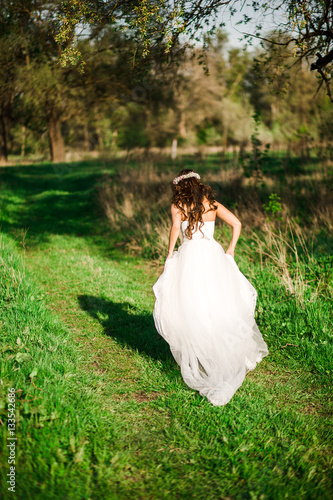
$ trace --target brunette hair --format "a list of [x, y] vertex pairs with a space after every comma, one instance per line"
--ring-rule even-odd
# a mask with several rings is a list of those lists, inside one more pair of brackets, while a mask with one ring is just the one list
[[[212, 188], [202, 183], [201, 180], [194, 177], [188, 177], [190, 178], [181, 179], [177, 184], [173, 184], [173, 191], [172, 202], [180, 211], [184, 220], [188, 220], [188, 226], [185, 231], [186, 236], [190, 239], [192, 239], [192, 232], [195, 225], [199, 224], [199, 231], [204, 223], [202, 216], [205, 210], [203, 202], [205, 198], [208, 200], [210, 207], [208, 211], [217, 210], [217, 206], [215, 204], [214, 194]], [[177, 177], [187, 174], [195, 171], [192, 169], [185, 169], [180, 171]]]

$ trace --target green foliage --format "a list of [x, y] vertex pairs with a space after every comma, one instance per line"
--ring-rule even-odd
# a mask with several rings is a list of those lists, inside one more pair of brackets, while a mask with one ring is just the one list
[[259, 138], [259, 127], [261, 123], [260, 117], [257, 112], [253, 116], [253, 118], [255, 125], [253, 134], [251, 136], [251, 144], [252, 148], [250, 153], [245, 153], [241, 159], [241, 164], [243, 168], [245, 177], [251, 178], [250, 177], [254, 178], [254, 182], [255, 186], [262, 177], [262, 173], [263, 167], [267, 162], [270, 144], [266, 144], [265, 148], [264, 150], [262, 146], [262, 142]]
[[120, 125], [119, 132], [117, 138], [117, 144], [120, 148], [125, 149], [131, 149], [137, 147], [146, 147], [149, 143], [149, 138], [147, 135], [145, 128], [145, 116], [143, 112], [135, 106], [135, 110], [133, 107], [128, 109], [129, 113], [125, 115], [124, 120]]
[[[160, 63], [178, 47], [180, 35], [185, 34], [189, 40], [201, 41], [198, 33], [203, 32], [204, 47], [212, 46], [211, 39], [215, 24], [220, 28], [225, 25], [225, 19], [220, 19], [222, 6], [220, 2], [210, 2], [200, 5], [200, 11], [198, 16], [198, 6], [195, 1], [181, 0], [172, 5], [164, 2], [157, 4], [144, 0], [137, 1], [134, 6], [123, 1], [108, 5], [93, 3], [88, 0], [76, 0], [53, 5], [55, 38], [65, 54], [61, 62], [70, 64], [77, 60], [77, 51], [73, 45], [76, 29], [79, 25], [91, 26], [94, 31], [100, 30], [106, 25], [120, 25], [120, 29], [127, 30], [137, 43], [137, 50], [143, 58], [157, 50], [157, 56]], [[330, 3], [319, 0], [289, 0], [285, 2], [283, 20], [280, 20], [280, 6], [274, 3], [253, 1], [248, 4], [242, 21], [246, 28], [245, 39], [251, 40], [252, 36], [259, 37], [266, 46], [267, 62], [271, 62], [273, 52], [275, 60], [280, 62], [275, 66], [276, 71], [267, 74], [279, 92], [286, 79], [286, 74], [283, 70], [283, 52], [287, 47], [301, 63], [305, 57], [317, 57], [311, 66], [311, 70], [316, 70], [321, 83], [325, 83], [331, 100], [332, 96], [330, 87], [333, 56], [331, 49], [332, 16]], [[242, 0], [226, 3], [227, 10], [231, 17], [238, 11], [242, 14], [244, 5]], [[273, 33], [263, 33], [264, 24], [261, 19], [269, 16], [274, 22]], [[220, 36], [216, 47], [220, 46], [224, 38]], [[249, 27], [251, 23], [255, 28], [249, 34]], [[323, 24], [327, 29], [323, 30]]]
[[282, 220], [282, 217], [278, 217], [281, 211], [282, 207], [281, 202], [281, 198], [275, 193], [271, 193], [269, 196], [269, 200], [267, 204], [263, 204], [264, 211], [265, 211], [268, 216], [269, 214], [268, 220], [274, 219], [275, 220]]
[[[311, 148], [319, 148], [323, 158], [330, 158], [332, 148], [330, 107], [322, 89], [314, 96], [317, 82], [306, 66], [300, 72], [292, 66], [294, 59], [289, 50], [281, 46], [277, 54], [273, 50], [269, 64], [265, 59], [265, 51], [260, 51], [256, 57], [257, 65], [248, 51], [228, 47], [226, 34], [219, 29], [205, 39], [206, 52], [187, 46], [179, 46], [173, 64], [156, 64], [167, 43], [168, 34], [164, 33], [163, 43], [149, 45], [149, 40], [154, 41], [152, 19], [158, 15], [156, 6], [140, 2], [131, 22], [138, 23], [133, 31], [124, 31], [112, 23], [102, 28], [99, 24], [109, 16], [110, 11], [101, 12], [99, 3], [89, 18], [91, 3], [79, 0], [75, 4], [69, 3], [50, 2], [47, 7], [52, 15], [39, 18], [38, 2], [30, 6], [26, 13], [20, 17], [14, 4], [6, 3], [3, 7], [3, 17], [6, 21], [0, 34], [0, 101], [3, 118], [0, 122], [0, 156], [35, 154], [46, 155], [48, 144], [53, 157], [56, 149], [60, 151], [57, 161], [65, 161], [65, 145], [68, 152], [121, 147], [164, 148], [177, 139], [179, 146], [221, 146], [225, 152], [232, 146], [241, 152], [251, 143], [253, 151], [243, 167], [246, 175], [260, 178], [260, 171], [264, 166], [263, 144], [270, 142], [273, 148], [288, 147], [294, 154], [309, 157]], [[96, 24], [88, 39], [84, 37], [75, 40], [75, 26], [79, 19]], [[271, 75], [274, 85], [281, 90], [280, 79], [289, 74], [289, 84], [282, 96], [271, 92], [267, 75]], [[146, 30], [146, 47], [141, 37], [140, 48], [133, 37], [135, 30]], [[260, 133], [250, 120], [253, 110], [261, 120]], [[79, 62], [73, 66], [80, 52], [85, 63], [84, 73], [77, 72]], [[59, 65], [57, 57], [72, 58], [70, 65]], [[209, 71], [206, 75], [198, 63], [203, 61]], [[151, 50], [150, 57], [143, 58], [143, 50]], [[61, 52], [54, 40], [54, 33], [61, 47]]]

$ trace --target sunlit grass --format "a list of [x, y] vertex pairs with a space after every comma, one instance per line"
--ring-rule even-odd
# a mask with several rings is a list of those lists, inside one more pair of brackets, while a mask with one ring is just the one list
[[[30, 166], [4, 170], [1, 209], [4, 216], [1, 243], [1, 414], [2, 444], [6, 442], [6, 395], [8, 387], [16, 387], [18, 424], [17, 498], [37, 499], [50, 498], [164, 498], [233, 499], [332, 498], [331, 364], [332, 352], [330, 296], [332, 274], [326, 263], [329, 247], [325, 217], [316, 227], [318, 241], [311, 247], [311, 221], [315, 217], [309, 208], [304, 226], [290, 206], [288, 216], [294, 225], [292, 231], [278, 221], [269, 222], [266, 231], [251, 218], [252, 206], [264, 224], [266, 220], [261, 204], [267, 197], [266, 187], [259, 191], [257, 205], [246, 186], [240, 194], [248, 199], [233, 199], [234, 207], [250, 223], [244, 229], [236, 257], [241, 268], [258, 290], [257, 320], [271, 353], [247, 379], [226, 407], [214, 407], [184, 384], [168, 347], [155, 331], [151, 314], [154, 300], [151, 288], [160, 271], [166, 249], [168, 188], [175, 168], [145, 166], [139, 170], [86, 163], [62, 176], [61, 183], [51, 164], [38, 167], [39, 174]], [[6, 499], [7, 449], [3, 446], [1, 458], [1, 492]], [[220, 167], [213, 160], [205, 172], [218, 187]], [[236, 192], [235, 180], [230, 180], [230, 193], [221, 183], [220, 200]], [[112, 220], [106, 216], [101, 201], [103, 194], [114, 212]], [[227, 241], [228, 232], [220, 225], [215, 236], [223, 244]], [[114, 201], [102, 192], [108, 187], [117, 194]], [[295, 193], [294, 203], [302, 204], [304, 195]], [[105, 169], [112, 169], [119, 172], [105, 178]], [[121, 213], [127, 195], [132, 203]], [[312, 193], [323, 192], [317, 185]], [[294, 237], [296, 247], [288, 248]]]

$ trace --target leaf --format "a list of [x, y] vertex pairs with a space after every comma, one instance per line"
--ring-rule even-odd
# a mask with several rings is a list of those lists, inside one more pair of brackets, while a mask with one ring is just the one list
[[32, 378], [36, 377], [38, 372], [38, 369], [36, 368], [35, 367], [31, 373], [30, 373], [29, 377]]
[[65, 462], [66, 461], [66, 457], [64, 453], [61, 449], [62, 448], [58, 448], [57, 451], [57, 455], [59, 459], [61, 462]]
[[112, 458], [110, 462], [112, 463], [110, 464], [114, 464], [118, 461], [119, 457], [119, 453], [117, 451], [116, 453]]
[[0, 352], [4, 353], [4, 352], [8, 351], [12, 351], [16, 349], [17, 348], [9, 345], [5, 345], [1, 347]]
[[75, 463], [82, 462], [84, 454], [84, 450], [85, 446], [84, 445], [80, 447], [77, 453], [76, 452], [73, 459]]
[[60, 417], [59, 412], [58, 414], [57, 410], [54, 410], [51, 415], [50, 418], [50, 420], [54, 420]]
[[70, 447], [72, 452], [75, 453], [76, 449], [75, 440], [75, 436], [72, 435], [70, 438]]
[[30, 354], [26, 353], [22, 353], [20, 352], [16, 354], [15, 359], [18, 363], [21, 363], [30, 360], [31, 357]]
[[19, 337], [17, 337], [16, 341], [17, 345], [21, 345], [22, 343], [21, 338]]

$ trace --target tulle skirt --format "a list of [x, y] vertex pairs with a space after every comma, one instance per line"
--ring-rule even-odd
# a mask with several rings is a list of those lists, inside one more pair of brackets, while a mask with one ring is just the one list
[[214, 405], [226, 405], [244, 381], [246, 373], [254, 368], [268, 353], [267, 346], [256, 324], [254, 317], [257, 295], [256, 290], [240, 271], [232, 256], [226, 254], [217, 240], [205, 238], [185, 240], [172, 257], [166, 260], [163, 273], [152, 287], [156, 298], [153, 315], [156, 328], [159, 333], [168, 343], [173, 356], [180, 367], [182, 376], [186, 384], [204, 396]]

